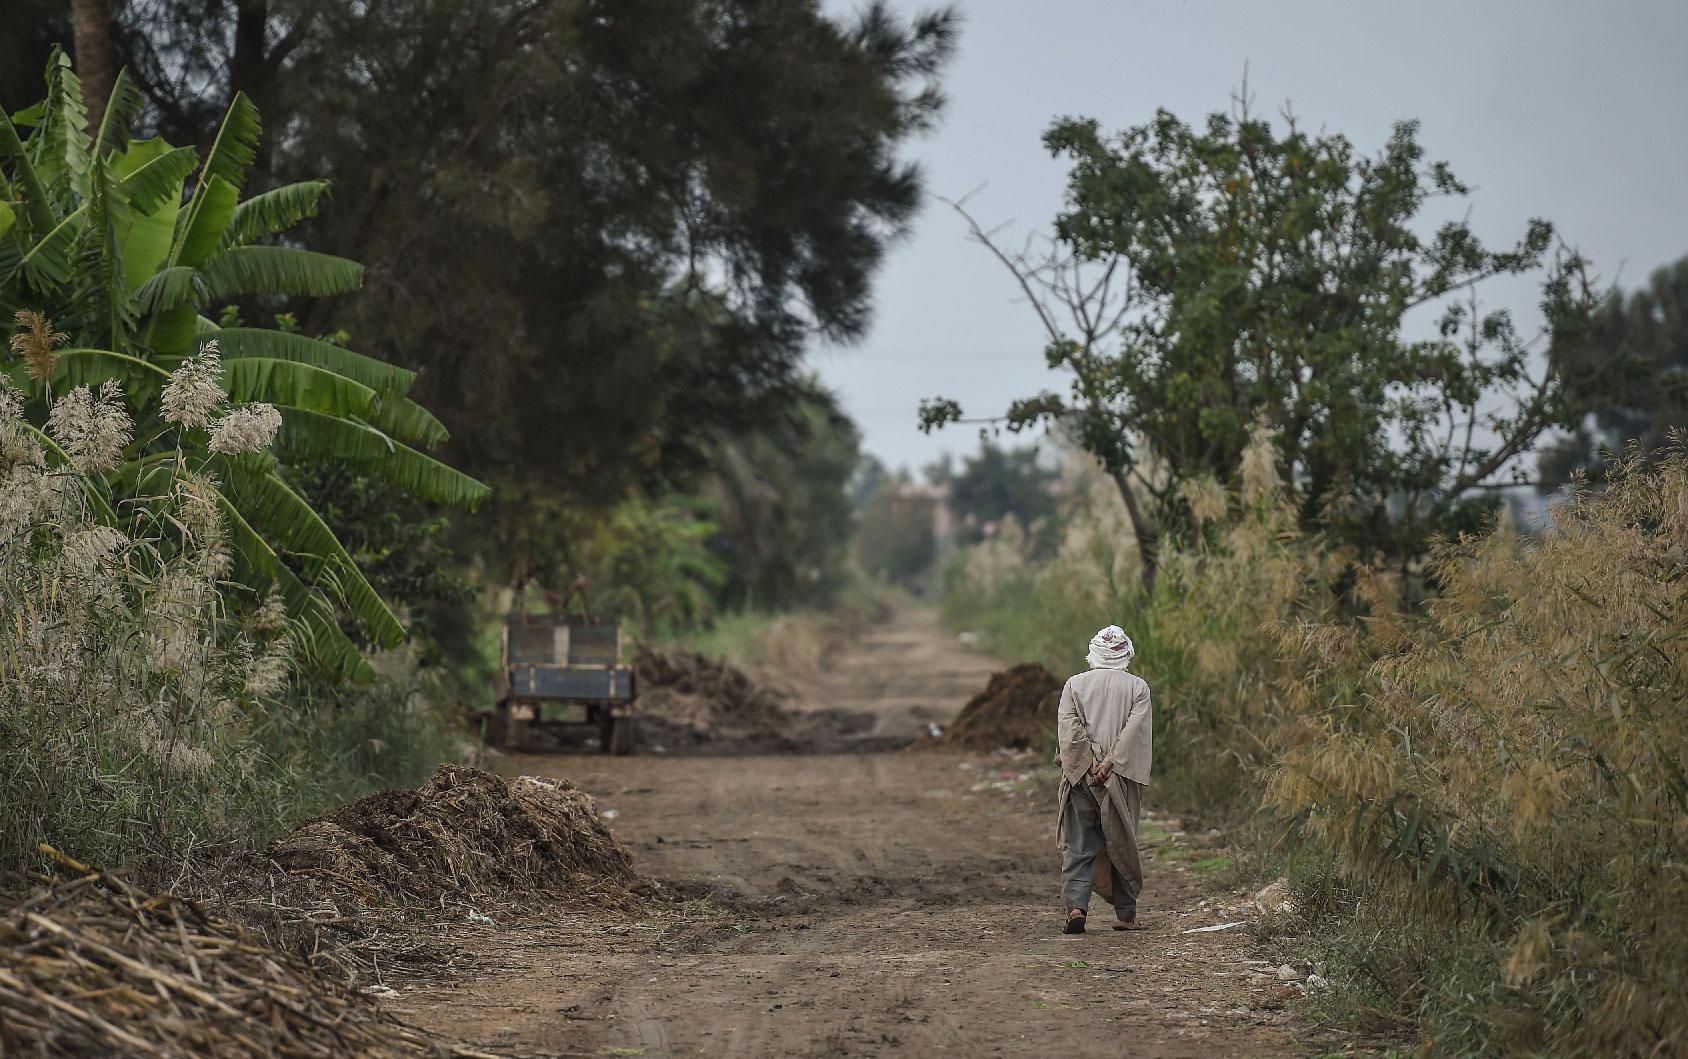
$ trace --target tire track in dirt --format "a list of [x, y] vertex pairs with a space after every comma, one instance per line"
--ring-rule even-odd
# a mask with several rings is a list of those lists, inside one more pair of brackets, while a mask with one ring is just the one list
[[[1295, 1025], [1239, 932], [1180, 933], [1217, 920], [1218, 902], [1180, 861], [1152, 857], [1141, 907], [1150, 931], [1062, 936], [1051, 790], [980, 781], [1011, 762], [985, 755], [892, 751], [876, 754], [634, 757], [562, 756], [513, 758], [515, 771], [567, 777], [598, 797], [643, 874], [662, 881], [668, 894], [625, 920], [560, 913], [455, 934], [476, 957], [476, 977], [456, 984], [404, 990], [399, 1002], [418, 1021], [495, 1048], [558, 1055], [807, 1057], [921, 1055], [1201, 1057], [1303, 1055], [1331, 1049]], [[926, 708], [953, 713], [996, 666], [989, 658], [960, 651], [927, 611], [906, 611], [854, 644], [805, 689], [808, 706], [873, 711], [875, 736], [924, 730]], [[1095, 922], [1112, 919], [1098, 904]]]

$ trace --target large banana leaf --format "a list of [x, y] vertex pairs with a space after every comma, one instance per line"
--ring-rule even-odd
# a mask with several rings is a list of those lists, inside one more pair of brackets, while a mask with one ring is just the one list
[[74, 73], [68, 56], [56, 48], [49, 62], [48, 95], [43, 107], [39, 125], [29, 144], [34, 163], [43, 181], [55, 194], [67, 197], [71, 192], [85, 200], [88, 195], [90, 143], [86, 132], [87, 112], [82, 97], [80, 82]]
[[[184, 185], [201, 157], [192, 149], [127, 137], [139, 98], [126, 76], [118, 78], [101, 127], [89, 136], [77, 82], [62, 54], [54, 53], [47, 101], [10, 116], [0, 110], [0, 307], [42, 310], [76, 336], [75, 348], [61, 351], [49, 385], [30, 379], [20, 364], [4, 371], [35, 397], [114, 379], [123, 383], [140, 430], [125, 465], [90, 492], [109, 516], [113, 498], [139, 489], [182, 444], [194, 460], [205, 456], [203, 431], [160, 438], [159, 392], [197, 341], [218, 338], [223, 354], [223, 384], [235, 403], [272, 402], [283, 412], [277, 454], [300, 462], [328, 459], [345, 462], [425, 499], [473, 508], [488, 492], [482, 485], [407, 445], [437, 446], [447, 435], [437, 418], [406, 397], [415, 374], [320, 340], [274, 330], [220, 327], [201, 314], [241, 295], [325, 296], [357, 288], [362, 268], [352, 261], [265, 242], [318, 211], [328, 184], [309, 180], [239, 201], [260, 132], [257, 110], [238, 93], [183, 202]], [[346, 677], [369, 680], [374, 674], [337, 620], [347, 611], [377, 644], [402, 641], [403, 629], [322, 518], [274, 472], [266, 458], [215, 456], [212, 463], [224, 480], [217, 497], [239, 560], [235, 576], [256, 589], [279, 586], [311, 658]]]
[[395, 396], [379, 398], [371, 414], [362, 416], [368, 423], [397, 440], [431, 449], [443, 444], [450, 437], [445, 427], [428, 409], [407, 398]]
[[297, 362], [272, 358], [242, 357], [223, 361], [223, 381], [232, 401], [240, 403], [262, 401], [337, 416], [366, 417], [377, 402], [377, 394], [373, 389], [329, 370]]
[[[116, 380], [122, 385], [131, 402], [138, 405], [149, 402], [158, 395], [169, 378], [169, 373], [151, 362], [129, 354], [94, 347], [59, 350], [51, 381], [53, 394], [60, 394], [79, 386], [97, 387], [109, 380]], [[39, 393], [40, 384], [29, 378], [22, 364], [9, 366], [7, 373], [15, 386], [27, 393]]]
[[201, 184], [187, 206], [187, 221], [183, 224], [169, 263], [198, 267], [216, 250], [238, 204], [239, 191], [237, 187], [219, 177], [214, 177]]
[[236, 92], [220, 126], [218, 133], [207, 155], [202, 184], [219, 179], [237, 189], [244, 184], [246, 172], [254, 160], [262, 129], [258, 110], [244, 92]]
[[362, 266], [344, 258], [285, 246], [251, 245], [218, 251], [206, 259], [198, 268], [208, 302], [217, 302], [243, 295], [262, 294], [326, 296], [354, 291], [362, 282]]
[[119, 69], [114, 79], [112, 89], [104, 110], [100, 126], [93, 139], [92, 156], [94, 160], [105, 160], [113, 152], [122, 150], [128, 142], [130, 130], [143, 107], [143, 97], [130, 78], [126, 69]]
[[[186, 208], [186, 216], [178, 225], [179, 230], [164, 264], [166, 269], [178, 267], [198, 268], [215, 249], [236, 207], [239, 188], [220, 177], [214, 175], [201, 181]], [[161, 353], [175, 355], [190, 353], [195, 333], [197, 315], [193, 306], [183, 304], [154, 313], [141, 342]]]
[[303, 632], [302, 655], [323, 669], [359, 683], [367, 684], [375, 679], [374, 670], [339, 625], [332, 606], [323, 594], [307, 585], [284, 563], [231, 502], [219, 492], [215, 495], [234, 551], [243, 561], [244, 568], [237, 567], [235, 577], [260, 593], [273, 583], [280, 591], [288, 611], [297, 621]]
[[370, 425], [298, 409], [282, 408], [283, 425], [275, 441], [278, 454], [295, 461], [340, 460], [419, 497], [473, 511], [487, 494], [488, 486], [398, 442]]
[[170, 251], [180, 210], [183, 181], [190, 175], [197, 161], [197, 153], [191, 148], [172, 148], [160, 138], [133, 142], [127, 152], [112, 156], [113, 171], [122, 179], [133, 214], [123, 240], [124, 283], [133, 292], [158, 271]]
[[22, 192], [24, 217], [28, 220], [29, 235], [38, 240], [55, 226], [56, 218], [46, 186], [34, 166], [25, 147], [4, 107], [0, 107], [0, 159], [11, 163], [13, 170], [13, 180]]
[[70, 284], [74, 271], [74, 248], [86, 221], [86, 207], [80, 207], [49, 230], [25, 252], [18, 266], [34, 289], [45, 292]]
[[133, 291], [132, 300], [141, 314], [162, 314], [185, 308], [191, 311], [194, 304], [204, 299], [204, 287], [196, 270], [187, 266], [174, 266], [155, 271]]
[[223, 234], [220, 246], [225, 249], [244, 245], [288, 229], [304, 219], [316, 216], [322, 200], [328, 195], [328, 181], [314, 180], [285, 185], [249, 198], [238, 205]]
[[407, 392], [415, 378], [413, 372], [321, 340], [282, 331], [255, 328], [235, 327], [202, 331], [198, 336], [199, 340], [217, 339], [224, 360], [246, 357], [265, 357], [283, 359], [316, 366], [332, 371], [372, 388], [383, 397], [399, 397]]
[[375, 643], [390, 648], [404, 641], [404, 627], [375, 591], [332, 531], [308, 503], [272, 472], [256, 472], [240, 460], [218, 457], [214, 462], [223, 477], [225, 494], [247, 522], [273, 549], [278, 545], [301, 562], [307, 581], [337, 583], [348, 607]]
[[161, 206], [170, 205], [172, 218], [181, 202], [183, 183], [197, 164], [197, 153], [193, 147], [172, 147], [160, 138], [132, 141], [127, 150], [112, 156], [113, 171], [124, 181], [133, 208], [140, 213], [149, 213]]
[[119, 350], [127, 346], [136, 315], [123, 280], [124, 268], [121, 242], [123, 231], [128, 227], [131, 211], [125, 188], [113, 177], [106, 156], [96, 155], [90, 163], [87, 231], [82, 241], [82, 266], [76, 279], [75, 298], [83, 324], [81, 337], [85, 342], [96, 339], [113, 349]]

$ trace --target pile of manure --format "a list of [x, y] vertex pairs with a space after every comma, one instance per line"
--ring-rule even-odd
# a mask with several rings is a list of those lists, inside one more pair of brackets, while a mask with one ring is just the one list
[[519, 903], [527, 895], [594, 895], [614, 899], [638, 882], [627, 853], [600, 822], [595, 801], [566, 781], [524, 776], [511, 781], [472, 767], [445, 764], [419, 789], [378, 792], [304, 824], [265, 849], [267, 858], [291, 876], [374, 903], [419, 903], [431, 906], [492, 900], [500, 904]]
[[939, 739], [929, 745], [991, 750], [1000, 748], [1041, 749], [1053, 738], [1062, 683], [1039, 663], [1025, 663], [991, 675], [985, 688], [967, 703]]
[[787, 731], [792, 719], [786, 708], [791, 693], [762, 684], [728, 662], [685, 649], [661, 649], [642, 645], [632, 662], [639, 690], [636, 710], [642, 732], [661, 732], [671, 744], [699, 743], [724, 738], [754, 738], [771, 736]]

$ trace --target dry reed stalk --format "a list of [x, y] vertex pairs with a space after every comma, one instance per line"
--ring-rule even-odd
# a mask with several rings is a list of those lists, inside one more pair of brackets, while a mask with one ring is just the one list
[[214, 1054], [260, 1056], [485, 1057], [489, 1054], [457, 1045], [402, 1022], [370, 998], [336, 985], [296, 959], [261, 944], [242, 928], [211, 916], [196, 904], [167, 894], [146, 895], [110, 873], [97, 872], [45, 845], [42, 851], [74, 878], [45, 879], [0, 921], [0, 1054], [139, 1055], [169, 1058]]

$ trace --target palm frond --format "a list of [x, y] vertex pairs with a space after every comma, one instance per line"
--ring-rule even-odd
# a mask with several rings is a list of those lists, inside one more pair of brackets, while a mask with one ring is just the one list
[[252, 245], [219, 251], [207, 259], [199, 269], [208, 299], [213, 302], [248, 294], [267, 294], [321, 297], [355, 290], [362, 282], [362, 265], [344, 258], [285, 246]]
[[273, 584], [280, 591], [289, 614], [298, 620], [304, 631], [303, 660], [331, 674], [365, 684], [375, 680], [374, 671], [357, 647], [340, 627], [331, 604], [324, 594], [303, 582], [282, 560], [247, 521], [239, 510], [219, 491], [214, 494], [232, 546], [241, 563], [236, 569], [236, 578], [260, 593]]
[[271, 472], [255, 472], [237, 460], [219, 459], [215, 462], [224, 478], [226, 494], [245, 519], [274, 548], [277, 544], [301, 563], [307, 581], [317, 583], [330, 575], [343, 593], [348, 608], [376, 644], [390, 648], [403, 642], [405, 630], [328, 526], [304, 499]]
[[47, 187], [33, 164], [25, 147], [4, 107], [0, 107], [0, 161], [10, 162], [12, 167], [12, 181], [23, 194], [23, 213], [28, 225], [30, 238], [39, 239], [56, 225], [56, 212], [53, 208]]
[[143, 98], [124, 68], [120, 68], [115, 76], [112, 89], [103, 114], [100, 127], [94, 138], [92, 154], [93, 159], [104, 159], [114, 152], [121, 151], [127, 144], [130, 131], [143, 106]]
[[323, 368], [278, 358], [239, 357], [223, 359], [223, 381], [232, 401], [239, 403], [260, 401], [332, 415], [365, 417], [378, 401], [376, 391], [347, 377]]
[[238, 327], [214, 329], [203, 333], [200, 338], [218, 340], [223, 357], [227, 360], [244, 357], [264, 357], [281, 359], [317, 366], [337, 373], [371, 388], [383, 397], [402, 397], [416, 379], [413, 372], [355, 352], [322, 340], [270, 329]]
[[219, 247], [226, 249], [245, 245], [285, 230], [305, 219], [316, 215], [329, 190], [328, 181], [314, 180], [285, 185], [249, 198], [239, 204], [222, 235]]
[[283, 425], [277, 437], [277, 452], [294, 461], [339, 460], [421, 498], [473, 511], [489, 492], [488, 487], [434, 459], [404, 445], [371, 426], [297, 409], [283, 408]]
[[430, 449], [436, 448], [449, 439], [449, 434], [442, 422], [425, 408], [414, 401], [401, 396], [381, 397], [371, 412], [362, 416], [368, 423], [397, 440]]
[[207, 155], [201, 183], [206, 184], [215, 179], [220, 179], [237, 189], [243, 185], [247, 169], [254, 161], [262, 127], [258, 110], [244, 92], [236, 92], [225, 115], [211, 148]]

